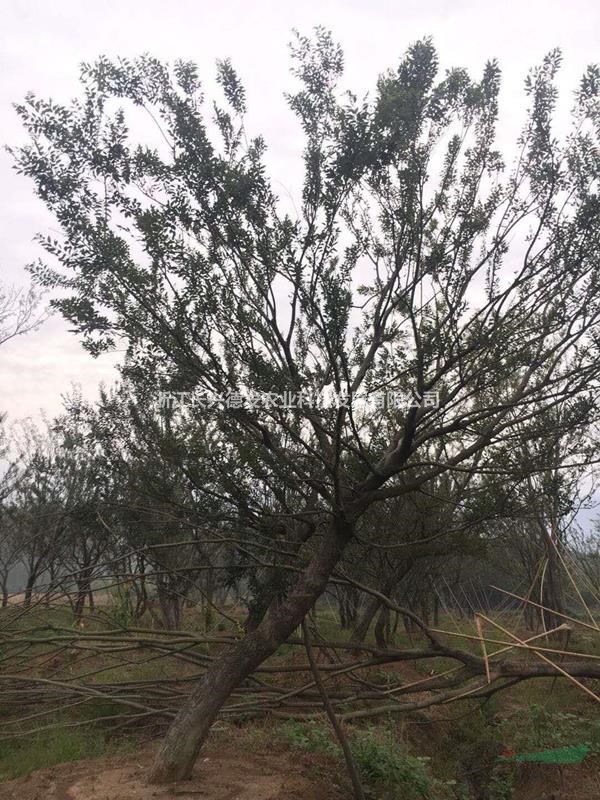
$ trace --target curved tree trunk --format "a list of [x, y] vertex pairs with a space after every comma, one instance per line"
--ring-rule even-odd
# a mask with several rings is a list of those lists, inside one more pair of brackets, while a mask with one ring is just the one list
[[[355, 624], [351, 638], [351, 642], [359, 644], [365, 640], [372, 622], [382, 605], [382, 601], [375, 596], [371, 596], [368, 601], [365, 607], [362, 615]], [[397, 573], [392, 576], [388, 576], [381, 584], [380, 589], [381, 593], [388, 596], [394, 587], [409, 570], [410, 566], [404, 570], [402, 574]]]
[[340, 620], [341, 628], [346, 629], [354, 625], [357, 617], [359, 596], [358, 592], [354, 586], [338, 585], [335, 592], [338, 603], [338, 609]]
[[351, 637], [351, 641], [359, 644], [363, 642], [369, 630], [372, 621], [380, 608], [382, 604], [381, 600], [376, 597], [371, 597], [366, 605], [362, 615], [359, 619], [354, 629]]
[[28, 608], [30, 607], [33, 594], [33, 589], [37, 580], [37, 572], [34, 571], [29, 574], [26, 585], [24, 596], [24, 607]]
[[234, 645], [209, 668], [202, 682], [198, 684], [180, 710], [167, 733], [157, 756], [150, 775], [150, 783], [160, 783], [188, 779], [200, 750], [219, 711], [234, 689], [238, 686], [294, 632], [326, 587], [330, 575], [351, 535], [351, 528], [346, 524], [339, 523], [330, 528], [319, 549], [294, 587], [282, 602], [274, 602], [260, 625]]

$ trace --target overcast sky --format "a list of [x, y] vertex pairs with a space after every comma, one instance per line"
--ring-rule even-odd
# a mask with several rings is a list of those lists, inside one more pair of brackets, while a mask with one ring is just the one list
[[[268, 144], [276, 190], [295, 195], [299, 145], [296, 126], [282, 96], [289, 84], [287, 45], [292, 27], [307, 33], [314, 25], [326, 25], [343, 45], [346, 56], [346, 85], [360, 94], [373, 86], [379, 72], [395, 65], [409, 42], [431, 34], [439, 51], [442, 67], [463, 66], [478, 75], [487, 59], [498, 57], [504, 74], [502, 98], [502, 141], [509, 141], [518, 130], [524, 107], [522, 81], [527, 71], [551, 48], [561, 46], [565, 59], [559, 82], [563, 95], [561, 111], [565, 118], [571, 94], [586, 64], [600, 59], [600, 6], [596, 0], [475, 2], [434, 0], [370, 0], [299, 0], [295, 2], [260, 0], [170, 0], [104, 0], [100, 3], [70, 0], [3, 0], [0, 33], [0, 128], [2, 144], [16, 144], [23, 138], [11, 104], [22, 99], [28, 90], [65, 102], [77, 93], [78, 64], [102, 54], [134, 56], [145, 51], [164, 59], [187, 58], [195, 60], [209, 85], [213, 79], [215, 58], [231, 57], [246, 86], [250, 110], [249, 129], [263, 134]], [[51, 415], [60, 410], [61, 394], [79, 382], [87, 396], [94, 397], [99, 381], [113, 382], [118, 354], [92, 360], [62, 320], [54, 317], [38, 331], [19, 338], [0, 348], [0, 411], [7, 411], [11, 420], [38, 415], [42, 407]], [[29, 281], [24, 266], [42, 254], [31, 239], [37, 231], [50, 233], [53, 225], [27, 179], [14, 175], [9, 155], [0, 153], [0, 280], [23, 286]]]

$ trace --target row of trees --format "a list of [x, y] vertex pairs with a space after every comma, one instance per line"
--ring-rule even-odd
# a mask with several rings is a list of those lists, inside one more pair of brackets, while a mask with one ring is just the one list
[[[194, 479], [187, 478], [181, 456], [196, 437], [195, 419], [168, 419], [157, 407], [142, 416], [134, 398], [123, 388], [104, 394], [97, 405], [86, 404], [78, 393], [67, 399], [65, 412], [41, 431], [30, 424], [14, 427], [10, 450], [17, 456], [11, 465], [12, 485], [1, 505], [0, 582], [3, 608], [9, 603], [8, 577], [18, 566], [23, 576], [24, 605], [29, 606], [34, 593], [47, 595], [62, 585], [79, 618], [87, 600], [93, 611], [95, 590], [123, 558], [123, 573], [138, 598], [136, 615], [142, 616], [156, 594], [165, 627], [178, 628], [185, 600], [204, 598], [209, 618], [216, 599], [242, 602], [249, 607], [248, 629], [261, 614], [266, 570], [257, 580], [251, 568], [264, 557], [261, 533], [231, 518], [225, 525], [215, 507], [211, 523]], [[511, 488], [497, 486], [496, 478], [468, 473], [437, 480], [429, 490], [384, 502], [366, 515], [340, 563], [345, 575], [375, 587], [428, 621], [431, 614], [437, 617], [442, 606], [464, 613], [499, 601], [482, 587], [494, 583], [516, 589], [528, 588], [545, 606], [565, 612], [563, 558], [581, 558], [588, 564], [594, 541], [581, 536], [575, 517], [594, 495], [593, 472], [586, 463], [566, 469], [544, 467], [547, 458], [529, 454], [530, 466], [524, 478], [514, 476]], [[328, 592], [337, 607], [341, 628], [353, 628], [353, 640], [362, 642], [373, 620], [378, 618], [377, 632], [388, 626], [389, 609], [375, 597], [367, 605], [356, 587], [338, 585]], [[558, 450], [555, 433], [551, 432], [536, 444], [543, 454]], [[283, 564], [277, 576], [270, 561], [268, 582], [280, 582], [284, 592], [289, 564]], [[149, 599], [145, 580], [152, 569], [164, 568], [164, 576], [151, 579], [154, 594]], [[535, 614], [528, 619], [531, 626], [553, 620]], [[189, 547], [168, 548], [170, 542], [190, 541]], [[276, 553], [279, 546], [271, 536], [270, 549]], [[265, 495], [267, 488], [257, 483], [256, 491]], [[177, 561], [188, 575], [180, 575]], [[190, 574], [195, 563], [199, 574]]]

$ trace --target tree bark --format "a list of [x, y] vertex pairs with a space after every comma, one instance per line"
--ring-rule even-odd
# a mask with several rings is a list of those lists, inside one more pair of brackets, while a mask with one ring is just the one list
[[215, 661], [181, 708], [167, 733], [155, 760], [149, 779], [151, 783], [165, 783], [189, 778], [198, 755], [211, 727], [221, 708], [232, 692], [238, 686], [293, 633], [326, 587], [331, 572], [337, 563], [352, 532], [349, 524], [337, 521], [326, 533], [317, 552], [294, 587], [282, 602], [274, 602], [260, 625], [234, 645], [219, 659]]
[[165, 629], [170, 630], [176, 630], [180, 627], [183, 605], [185, 598], [182, 594], [178, 593], [175, 588], [166, 581], [159, 580], [156, 585], [159, 605]]
[[336, 595], [338, 602], [338, 606], [341, 628], [346, 629], [350, 627], [356, 623], [359, 596], [355, 587], [349, 586], [341, 585], [336, 587]]
[[37, 580], [37, 573], [34, 572], [29, 575], [26, 585], [24, 597], [24, 607], [29, 608], [31, 604], [34, 586]]
[[362, 643], [364, 640], [367, 634], [372, 621], [382, 604], [381, 600], [376, 597], [371, 597], [368, 602], [362, 615], [355, 627], [350, 640], [355, 643]]
[[214, 569], [212, 566], [207, 570], [206, 579], [206, 586], [204, 600], [204, 626], [206, 633], [212, 630], [214, 623], [214, 594], [215, 582]]

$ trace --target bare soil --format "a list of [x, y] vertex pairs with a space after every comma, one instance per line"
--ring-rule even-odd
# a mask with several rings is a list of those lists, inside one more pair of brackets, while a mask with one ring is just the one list
[[343, 800], [347, 796], [332, 781], [313, 776], [319, 765], [311, 755], [251, 753], [221, 745], [216, 749], [210, 749], [199, 760], [191, 780], [163, 787], [149, 786], [145, 779], [155, 748], [146, 748], [136, 757], [91, 760], [61, 765], [35, 772], [26, 777], [0, 784], [0, 800], [261, 800]]
[[585, 759], [581, 765], [560, 767], [556, 765], [529, 765], [523, 768], [518, 777], [518, 784], [513, 796], [515, 800], [600, 800], [600, 759]]

